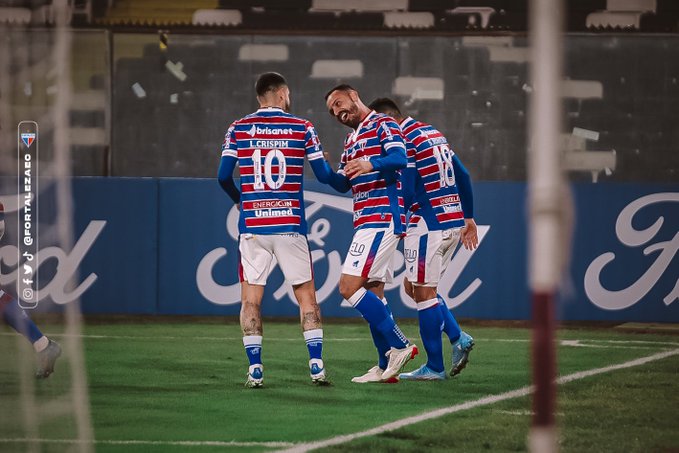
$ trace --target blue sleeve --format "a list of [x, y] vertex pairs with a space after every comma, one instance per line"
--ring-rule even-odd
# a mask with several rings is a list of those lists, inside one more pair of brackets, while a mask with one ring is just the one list
[[240, 203], [240, 193], [233, 180], [233, 171], [236, 165], [237, 159], [231, 156], [222, 156], [218, 172], [218, 179], [219, 183], [223, 189], [236, 204]]
[[455, 175], [456, 183], [460, 197], [461, 205], [464, 213], [464, 217], [469, 219], [474, 217], [474, 212], [473, 193], [470, 174], [464, 166], [456, 154], [453, 157], [453, 170]]
[[417, 174], [417, 168], [406, 168], [401, 171], [402, 194], [404, 201], [404, 207], [406, 212], [408, 212], [415, 201], [415, 185]]
[[316, 159], [308, 161], [316, 177], [321, 183], [328, 184], [340, 193], [346, 193], [351, 187], [349, 179], [344, 176], [333, 171], [328, 163], [325, 159]]
[[386, 155], [376, 158], [371, 158], [370, 161], [373, 166], [373, 169], [377, 171], [393, 171], [405, 168], [407, 164], [407, 160], [405, 151], [405, 147], [399, 146], [392, 146], [386, 151]]

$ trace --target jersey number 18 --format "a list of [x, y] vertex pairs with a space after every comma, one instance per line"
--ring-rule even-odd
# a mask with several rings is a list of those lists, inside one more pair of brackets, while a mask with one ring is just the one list
[[452, 159], [454, 154], [447, 145], [433, 146], [433, 154], [436, 160], [439, 170], [440, 183], [441, 187], [451, 186], [455, 185], [455, 177]]

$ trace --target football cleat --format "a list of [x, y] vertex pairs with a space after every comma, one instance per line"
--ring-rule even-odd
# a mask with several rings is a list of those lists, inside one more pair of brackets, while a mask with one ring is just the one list
[[411, 372], [407, 373], [402, 373], [399, 375], [399, 379], [404, 380], [446, 380], [446, 375], [445, 371], [437, 372], [431, 369], [425, 364], [419, 368]]
[[60, 357], [62, 350], [59, 344], [50, 339], [47, 347], [43, 350], [37, 353], [38, 363], [38, 369], [35, 375], [36, 379], [43, 379], [49, 377], [54, 371], [54, 367], [56, 360]]
[[263, 385], [263, 364], [255, 364], [250, 366], [247, 375], [247, 379], [245, 385], [246, 388], [261, 388]]
[[364, 375], [355, 377], [351, 379], [352, 382], [357, 383], [398, 383], [398, 378], [395, 376], [386, 380], [382, 380], [382, 375], [384, 371], [379, 366], [375, 366], [369, 370]]
[[385, 353], [388, 357], [388, 362], [387, 369], [382, 374], [382, 381], [387, 381], [392, 378], [397, 376], [403, 367], [418, 354], [417, 345], [411, 344], [406, 347], [401, 349], [392, 348]]
[[323, 363], [323, 361], [319, 359], [311, 359], [309, 362], [310, 372], [310, 376], [313, 384], [321, 386], [326, 386], [331, 385], [330, 381], [327, 379]]
[[450, 374], [451, 376], [455, 376], [461, 372], [464, 369], [468, 362], [470, 352], [474, 345], [474, 339], [469, 335], [463, 331], [462, 331], [457, 341], [452, 346], [452, 368]]
[[350, 380], [353, 382], [358, 383], [382, 382], [382, 378], [383, 370], [377, 366], [374, 366], [364, 374], [360, 376], [354, 377]]

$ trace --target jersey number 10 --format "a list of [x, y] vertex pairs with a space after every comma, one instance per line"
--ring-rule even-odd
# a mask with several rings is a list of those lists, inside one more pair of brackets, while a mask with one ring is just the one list
[[[252, 154], [254, 178], [254, 190], [265, 190], [265, 182], [269, 189], [274, 190], [279, 189], [284, 183], [286, 176], [286, 163], [284, 155], [280, 149], [273, 149], [267, 152], [262, 163], [262, 150], [256, 148]], [[275, 180], [273, 173], [273, 162], [276, 158], [278, 169], [278, 173]]]
[[440, 183], [441, 187], [451, 186], [455, 185], [455, 177], [452, 160], [454, 154], [447, 145], [433, 146], [433, 154], [436, 160], [439, 169]]

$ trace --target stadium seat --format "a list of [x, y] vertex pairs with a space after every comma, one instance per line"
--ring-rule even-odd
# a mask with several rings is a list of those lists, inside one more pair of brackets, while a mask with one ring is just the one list
[[434, 27], [435, 22], [434, 15], [430, 12], [384, 12], [384, 26], [388, 28], [407, 28], [422, 29]]
[[[623, 9], [618, 9], [599, 11], [588, 14], [586, 20], [586, 26], [589, 28], [608, 28], [633, 29], [638, 30], [640, 27], [641, 18], [644, 13], [648, 11], [647, 9], [637, 10], [630, 10], [631, 5], [624, 2], [613, 3], [614, 6]], [[644, 3], [638, 6], [645, 7]]]
[[564, 98], [591, 99], [599, 99], [603, 98], [603, 86], [600, 81], [592, 80], [573, 80], [567, 79], [562, 82], [562, 94]]
[[199, 9], [193, 13], [192, 24], [197, 25], [207, 25], [236, 26], [242, 24], [242, 13], [238, 10]]
[[364, 12], [371, 11], [375, 12], [404, 11], [408, 9], [408, 0], [373, 0], [369, 1], [361, 0], [312, 0], [310, 11], [321, 12], [344, 12], [355, 11]]
[[0, 7], [0, 23], [12, 25], [22, 25], [29, 24], [31, 21], [32, 14], [30, 9], [26, 8], [18, 7]]
[[[491, 15], [496, 14], [496, 9], [489, 7], [474, 7], [462, 6], [445, 11], [449, 14], [456, 15], [462, 15], [467, 16], [470, 25], [475, 25], [481, 28], [487, 28], [490, 20]], [[475, 18], [480, 17], [480, 22]]]
[[641, 12], [612, 12], [606, 11], [599, 13], [593, 13], [588, 15], [586, 23], [587, 27], [592, 28], [607, 28], [636, 29], [636, 30], [640, 29], [641, 21], [641, 17], [645, 14]]
[[241, 10], [253, 8], [262, 8], [268, 10], [286, 10], [307, 11], [311, 6], [311, 0], [219, 0], [219, 9], [239, 9]]
[[364, 73], [363, 64], [360, 60], [317, 60], [313, 63], [310, 76], [309, 77], [313, 79], [341, 79], [362, 78]]
[[392, 90], [393, 94], [414, 100], [444, 100], [444, 80], [439, 77], [422, 77], [402, 76], [395, 79]]
[[257, 61], [261, 62], [268, 61], [287, 61], [289, 58], [289, 50], [287, 45], [283, 44], [244, 44], [239, 48], [238, 59], [240, 61]]

